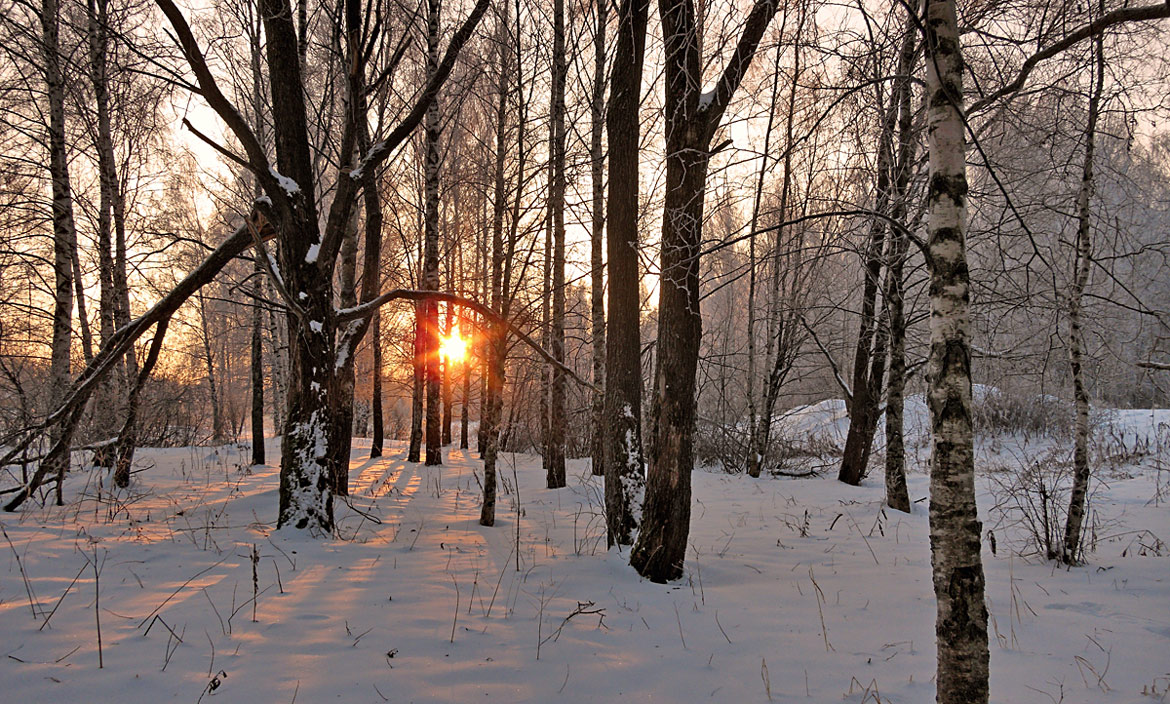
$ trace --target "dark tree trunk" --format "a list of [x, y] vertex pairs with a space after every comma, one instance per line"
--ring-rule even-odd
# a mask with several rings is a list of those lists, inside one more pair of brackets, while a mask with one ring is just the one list
[[92, 361], [94, 353], [94, 342], [91, 329], [89, 324], [85, 293], [85, 284], [83, 279], [78, 248], [75, 247], [71, 255], [73, 278], [74, 283], [79, 331], [82, 345], [83, 358], [87, 364]]
[[[838, 480], [857, 486], [866, 475], [876, 427], [885, 362], [884, 334], [877, 313], [877, 302], [883, 265], [883, 255], [887, 225], [885, 219], [874, 217], [871, 222], [866, 248], [859, 331], [854, 353], [851, 396], [848, 400], [849, 424]], [[891, 100], [884, 108], [876, 169], [876, 201], [874, 210], [884, 215], [888, 214], [890, 199], [890, 175], [893, 159], [892, 135], [898, 110], [898, 101]]]
[[[509, 3], [503, 2], [497, 32], [497, 52], [499, 72], [496, 89], [495, 134], [494, 183], [490, 277], [491, 281], [491, 303], [493, 311], [502, 316], [507, 316], [507, 283], [504, 275], [505, 259], [503, 223], [506, 206], [506, 196], [504, 172], [507, 110], [511, 76], [509, 38], [510, 26]], [[485, 321], [485, 390], [481, 420], [482, 452], [484, 463], [483, 502], [481, 508], [480, 525], [494, 526], [498, 459], [503, 386], [505, 369], [506, 335], [501, 326]]]
[[142, 390], [157, 362], [161, 348], [170, 320], [168, 316], [159, 321], [145, 361], [130, 390], [124, 421], [115, 445], [114, 479], [116, 486], [125, 487], [129, 485], [132, 464], [137, 445], [136, 425]]
[[649, 0], [623, 0], [619, 8], [611, 83], [611, 94], [606, 119], [609, 153], [607, 245], [609, 318], [607, 326], [605, 359], [603, 457], [608, 545], [630, 545], [640, 522], [644, 477], [641, 429], [640, 292], [638, 249], [639, 105]]
[[594, 71], [591, 100], [590, 149], [592, 197], [591, 228], [591, 305], [592, 381], [594, 385], [591, 408], [590, 450], [592, 475], [604, 477], [605, 377], [606, 326], [604, 290], [605, 282], [604, 252], [605, 214], [605, 190], [604, 179], [605, 169], [603, 145], [605, 109], [606, 53], [606, 28], [608, 21], [608, 0], [595, 0], [594, 5], [597, 14], [594, 39]]
[[382, 386], [383, 380], [382, 369], [383, 365], [381, 331], [381, 315], [379, 311], [374, 314], [372, 324], [372, 338], [371, 342], [373, 351], [372, 390], [371, 404], [373, 428], [371, 450], [371, 457], [381, 457], [383, 453], [384, 437], [384, 427]]
[[[443, 359], [442, 374], [442, 444], [446, 446], [452, 444], [453, 402], [453, 371], [457, 362], [448, 358]], [[454, 314], [452, 306], [448, 303], [446, 310], [444, 329], [447, 336], [453, 335], [454, 330]]]
[[[255, 259], [253, 275], [255, 279], [253, 287], [253, 310], [251, 346], [251, 401], [252, 465], [262, 465], [266, 463], [264, 424], [264, 380], [263, 331], [263, 300], [266, 280], [262, 258], [264, 254], [259, 247], [252, 252]], [[254, 22], [250, 19], [246, 22], [245, 31], [249, 39], [250, 61], [252, 84], [252, 123], [259, 142], [264, 143], [263, 94], [263, 79], [261, 69], [261, 20], [257, 15]], [[258, 181], [254, 187], [254, 194], [257, 199], [264, 194]]]
[[322, 243], [314, 195], [315, 189], [295, 29], [288, 0], [261, 0], [272, 97], [279, 187], [283, 189], [290, 211], [278, 224], [280, 272], [286, 290], [296, 293], [300, 310], [288, 313], [289, 373], [286, 427], [282, 442], [278, 527], [289, 525], [320, 535], [333, 533], [333, 506], [332, 479], [337, 476], [337, 458], [333, 451], [339, 440], [336, 426], [329, 417], [343, 409], [330, 406], [339, 399], [333, 391], [335, 362], [332, 275], [329, 256], [319, 265]]
[[[332, 405], [335, 411], [330, 417], [337, 443], [334, 449], [335, 462], [330, 482], [332, 491], [337, 495], [348, 495], [349, 460], [352, 450], [352, 440], [354, 421], [354, 393], [356, 385], [356, 371], [353, 356], [358, 341], [353, 337], [353, 325], [338, 329], [337, 335], [337, 357], [334, 368], [336, 399]], [[346, 309], [357, 304], [356, 280], [358, 239], [356, 211], [347, 220], [345, 233], [340, 245], [339, 255], [338, 298], [341, 308]]]
[[[115, 193], [118, 186], [112, 135], [107, 70], [108, 0], [89, 0], [86, 4], [89, 75], [95, 105], [96, 129], [94, 136], [98, 154], [99, 196], [97, 239], [99, 276], [99, 308], [100, 334], [103, 342], [111, 337], [116, 327], [115, 312], [118, 306], [115, 285], [112, 228]], [[117, 417], [123, 413], [128, 380], [117, 374], [108, 380], [100, 394], [103, 411], [96, 417], [98, 433], [105, 439], [117, 425]], [[83, 297], [78, 289], [78, 309], [81, 314]], [[95, 462], [99, 462], [106, 453], [95, 453]]]
[[208, 321], [208, 314], [206, 308], [206, 299], [201, 290], [197, 297], [199, 303], [200, 325], [200, 338], [203, 350], [208, 386], [209, 399], [212, 415], [212, 443], [218, 445], [225, 442], [226, 433], [221, 401], [215, 371], [215, 366], [210, 337], [211, 333]]
[[412, 364], [411, 428], [408, 449], [408, 461], [416, 463], [421, 460], [421, 451], [423, 436], [423, 424], [425, 377], [425, 367], [423, 361], [425, 354], [425, 346], [423, 328], [423, 306], [422, 302], [416, 302], [414, 307], [415, 311], [415, 319]]
[[260, 252], [256, 250], [255, 255], [257, 259], [254, 272], [252, 312], [251, 349], [250, 363], [251, 367], [251, 413], [252, 465], [262, 465], [266, 463], [264, 438], [264, 389], [262, 327], [261, 286], [263, 271], [259, 262]]
[[464, 450], [469, 449], [469, 425], [470, 419], [469, 415], [471, 388], [471, 374], [472, 366], [470, 362], [470, 358], [466, 358], [462, 365], [463, 374], [461, 404], [460, 429], [460, 438], [459, 447]]
[[[553, 0], [554, 30], [551, 125], [552, 139], [552, 178], [550, 190], [550, 209], [552, 217], [553, 249], [552, 258], [552, 307], [550, 337], [550, 352], [557, 362], [563, 364], [565, 337], [565, 227], [564, 221], [566, 136], [565, 131], [565, 80], [566, 76], [564, 0]], [[548, 488], [563, 488], [566, 484], [565, 451], [565, 375], [562, 367], [556, 366], [551, 369], [548, 457], [546, 483]]]
[[[906, 484], [903, 418], [906, 375], [905, 349], [906, 325], [904, 310], [904, 268], [909, 242], [905, 232], [895, 227], [890, 233], [887, 278], [886, 301], [889, 329], [889, 365], [886, 400], [886, 454], [885, 471], [887, 506], [908, 513], [911, 507]], [[895, 100], [898, 111], [898, 152], [893, 180], [894, 190], [891, 216], [897, 223], [905, 219], [909, 205], [909, 184], [914, 165], [916, 140], [913, 130], [912, 90], [909, 77], [914, 65], [918, 36], [915, 17], [909, 17], [899, 59], [898, 75], [903, 76], [895, 82]]]
[[637, 572], [651, 581], [663, 582], [681, 577], [689, 532], [693, 459], [693, 433], [696, 414], [695, 381], [701, 336], [699, 269], [705, 184], [713, 135], [755, 52], [762, 35], [777, 8], [776, 0], [757, 0], [745, 23], [743, 33], [714, 91], [701, 99], [701, 52], [694, 8], [688, 0], [659, 0], [665, 47], [665, 112], [667, 164], [661, 250], [661, 277], [651, 453], [641, 528], [629, 560]]

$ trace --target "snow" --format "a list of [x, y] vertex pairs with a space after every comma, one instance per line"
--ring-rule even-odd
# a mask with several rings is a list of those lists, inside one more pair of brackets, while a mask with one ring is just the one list
[[[31, 505], [22, 513], [0, 515], [8, 540], [0, 545], [0, 687], [6, 701], [196, 701], [218, 672], [220, 685], [202, 701], [344, 702], [558, 701], [933, 702], [934, 614], [926, 508], [925, 456], [910, 455], [912, 515], [884, 510], [881, 469], [856, 488], [823, 477], [797, 480], [695, 471], [691, 542], [685, 578], [666, 586], [640, 580], [617, 549], [606, 552], [600, 485], [585, 460], [571, 460], [569, 487], [548, 491], [538, 456], [501, 454], [501, 488], [495, 528], [478, 526], [481, 462], [471, 453], [450, 448], [444, 468], [406, 463], [403, 446], [389, 442], [384, 458], [368, 459], [368, 440], [354, 439], [350, 498], [336, 501], [337, 536], [315, 540], [297, 531], [275, 531], [279, 471], [273, 466], [247, 467], [248, 446], [141, 450], [132, 488], [113, 494], [99, 471], [74, 471], [65, 484], [65, 507]], [[1011, 556], [1003, 535], [996, 555], [983, 546], [991, 624], [992, 702], [1137, 703], [1163, 702], [1170, 683], [1170, 568], [1167, 464], [1170, 412], [1146, 410], [1103, 413], [1101, 474], [1092, 505], [1100, 527], [1088, 566], [1071, 569]], [[794, 410], [778, 425], [829, 443], [841, 427], [839, 401]], [[980, 509], [986, 527], [994, 520], [988, 478], [1022, 438], [980, 444]], [[99, 563], [103, 670], [99, 669], [92, 560]], [[258, 549], [256, 621], [252, 621], [253, 545]], [[268, 457], [279, 457], [279, 439], [269, 440]]]
[[308, 263], [315, 263], [319, 257], [320, 249], [320, 242], [316, 242], [311, 244], [306, 253], [305, 260]]
[[296, 181], [279, 173], [274, 167], [270, 167], [269, 171], [280, 187], [290, 196], [299, 194], [301, 190]]

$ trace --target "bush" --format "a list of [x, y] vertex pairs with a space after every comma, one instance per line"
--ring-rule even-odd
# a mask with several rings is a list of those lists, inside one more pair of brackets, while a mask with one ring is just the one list
[[[988, 529], [1016, 554], [1022, 557], [1038, 557], [1048, 560], [1058, 559], [1064, 550], [1064, 534], [1068, 511], [1073, 474], [1071, 450], [1050, 448], [1038, 454], [1029, 453], [1025, 445], [1018, 458], [1018, 465], [989, 472], [990, 490], [994, 502], [989, 511]], [[1074, 557], [1080, 562], [1086, 549], [1095, 544], [1099, 519], [1092, 507], [1092, 484], [1086, 500], [1086, 512], [1078, 547], [1082, 554]]]
[[1008, 393], [994, 387], [976, 386], [972, 407], [974, 432], [978, 435], [990, 436], [1005, 435], [1021, 435], [1025, 438], [1045, 437], [1066, 440], [1072, 437], [1075, 413], [1071, 403], [1049, 395], [1019, 394]]

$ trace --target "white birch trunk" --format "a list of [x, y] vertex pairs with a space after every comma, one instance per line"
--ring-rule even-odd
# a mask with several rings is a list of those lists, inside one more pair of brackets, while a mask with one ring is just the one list
[[975, 499], [971, 398], [969, 279], [965, 248], [967, 182], [965, 168], [965, 128], [963, 114], [963, 64], [954, 0], [926, 0], [926, 87], [928, 98], [929, 192], [928, 196], [931, 317], [928, 398], [932, 420], [931, 500], [929, 514], [934, 589], [937, 601], [936, 631], [938, 655], [935, 699], [941, 704], [985, 704], [988, 700], [988, 666], [987, 619], [980, 545], [981, 531]]

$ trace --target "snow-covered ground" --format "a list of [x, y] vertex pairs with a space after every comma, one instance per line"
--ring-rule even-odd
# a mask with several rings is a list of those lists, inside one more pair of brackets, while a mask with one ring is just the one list
[[[599, 482], [589, 475], [587, 462], [571, 462], [569, 488], [545, 490], [538, 457], [505, 454], [496, 527], [478, 526], [480, 464], [473, 454], [451, 450], [443, 468], [405, 463], [400, 445], [373, 461], [359, 438], [352, 457], [352, 506], [337, 505], [339, 537], [320, 541], [273, 528], [277, 507], [277, 469], [243, 468], [248, 452], [233, 447], [142, 451], [132, 490], [112, 495], [95, 473], [74, 472], [66, 484], [67, 505], [0, 515], [6, 538], [0, 552], [0, 700], [14, 702], [448, 702], [652, 701], [671, 702], [933, 702], [934, 615], [923, 466], [916, 461], [910, 479], [913, 515], [884, 510], [881, 473], [854, 489], [826, 477], [794, 480], [696, 472], [687, 577], [665, 587], [641, 580], [627, 567], [625, 552], [606, 551]], [[1099, 427], [1101, 475], [1094, 494], [1095, 529], [1088, 566], [1072, 569], [1011, 555], [1024, 544], [1021, 527], [994, 480], [1022, 461], [1058, 456], [1051, 446], [1017, 437], [981, 442], [981, 514], [1000, 539], [996, 555], [986, 546], [993, 702], [1142, 703], [1170, 701], [1170, 471], [1166, 412], [1124, 411]], [[841, 420], [823, 404], [789, 416], [788, 422], [816, 435]], [[911, 458], [926, 459], [926, 450], [911, 448]]]

